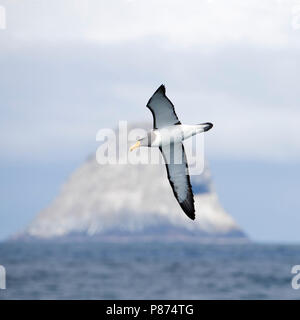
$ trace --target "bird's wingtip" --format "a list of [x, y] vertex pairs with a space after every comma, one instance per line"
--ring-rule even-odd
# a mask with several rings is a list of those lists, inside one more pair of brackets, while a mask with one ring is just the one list
[[155, 91], [158, 92], [162, 92], [160, 93], [165, 94], [166, 90], [165, 85], [163, 84], [159, 85], [161, 86]]
[[185, 202], [179, 202], [180, 205], [184, 212], [187, 216], [189, 218], [192, 220], [195, 220], [195, 215], [194, 200], [192, 203], [187, 201], [183, 201]]

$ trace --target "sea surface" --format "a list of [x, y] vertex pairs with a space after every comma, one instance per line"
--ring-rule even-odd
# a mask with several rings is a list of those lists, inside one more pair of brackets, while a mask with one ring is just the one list
[[275, 299], [300, 299], [300, 290], [292, 289], [291, 282], [293, 276], [291, 272], [292, 266], [300, 264], [300, 245], [275, 245], [255, 244], [221, 245], [190, 243], [55, 243], [31, 243], [5, 242], [0, 244], [0, 264], [6, 268], [6, 290], [0, 290], [0, 299]]

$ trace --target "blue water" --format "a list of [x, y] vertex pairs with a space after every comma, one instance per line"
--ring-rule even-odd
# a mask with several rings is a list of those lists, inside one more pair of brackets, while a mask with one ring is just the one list
[[300, 245], [270, 245], [254, 244], [232, 245], [202, 245], [190, 243], [142, 243], [138, 244], [130, 243], [112, 244], [83, 243], [0, 243], [0, 264], [6, 268], [7, 278], [7, 290], [0, 290], [0, 299], [269, 299], [273, 298], [282, 299], [300, 299], [300, 290], [294, 290], [291, 286], [291, 269], [293, 265], [300, 264]]

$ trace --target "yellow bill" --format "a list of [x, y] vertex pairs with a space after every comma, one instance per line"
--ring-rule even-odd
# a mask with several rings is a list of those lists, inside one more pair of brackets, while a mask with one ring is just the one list
[[138, 141], [135, 143], [136, 144], [129, 148], [131, 149], [128, 150], [132, 151], [137, 148], [140, 147], [141, 144], [140, 141]]

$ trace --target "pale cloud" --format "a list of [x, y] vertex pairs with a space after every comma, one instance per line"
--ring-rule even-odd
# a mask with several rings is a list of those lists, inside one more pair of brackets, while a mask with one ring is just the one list
[[80, 40], [110, 44], [150, 37], [162, 38], [162, 45], [171, 45], [177, 47], [187, 47], [195, 45], [210, 46], [228, 45], [238, 42], [244, 42], [264, 46], [278, 46], [293, 45], [298, 46], [299, 33], [292, 27], [297, 23], [296, 9], [297, 1], [255, 0], [248, 1], [232, 0], [225, 1], [221, 0], [210, 1], [206, 0], [154, 0], [150, 1], [144, 0], [129, 1], [125, 0], [100, 1], [90, 0], [66, 0], [36, 1], [30, 0], [22, 1], [10, 0], [6, 1], [9, 20], [9, 28], [12, 35], [17, 39], [25, 41], [32, 41], [36, 40], [44, 42], [67, 41], [76, 41]]
[[215, 127], [206, 137], [208, 155], [216, 157], [239, 158], [272, 161], [300, 161], [299, 91], [298, 85], [300, 31], [294, 28], [297, 1], [249, 0], [209, 1], [183, 0], [147, 1], [143, 0], [81, 1], [76, 0], [26, 1], [2, 1], [7, 17], [7, 29], [0, 31], [1, 50], [0, 54], [2, 99], [1, 135], [0, 146], [3, 157], [10, 159], [16, 157], [23, 159], [33, 157], [51, 157], [59, 151], [70, 158], [84, 150], [96, 150], [95, 134], [100, 128], [116, 126], [119, 120], [138, 121], [151, 121], [151, 115], [145, 107], [148, 98], [161, 83], [165, 83], [169, 97], [175, 102], [177, 112], [183, 123], [213, 122]]

